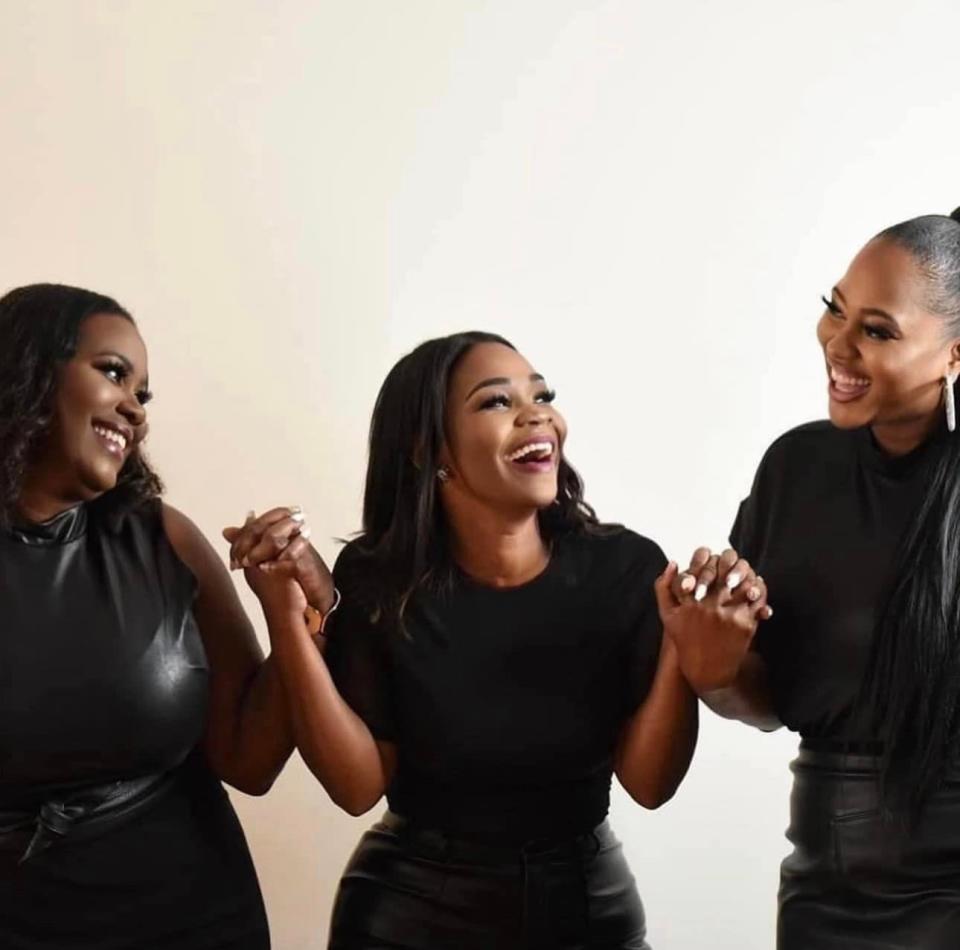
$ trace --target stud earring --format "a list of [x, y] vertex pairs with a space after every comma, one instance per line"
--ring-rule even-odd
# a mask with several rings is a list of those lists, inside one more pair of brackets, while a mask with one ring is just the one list
[[954, 432], [956, 428], [956, 406], [954, 389], [954, 385], [960, 375], [960, 371], [956, 370], [948, 369], [944, 376], [944, 400], [948, 431]]
[[437, 477], [440, 482], [444, 483], [448, 481], [451, 475], [450, 470], [445, 466], [441, 466], [437, 472]]

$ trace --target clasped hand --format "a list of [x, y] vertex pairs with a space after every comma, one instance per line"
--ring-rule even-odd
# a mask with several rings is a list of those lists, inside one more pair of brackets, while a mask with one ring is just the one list
[[708, 548], [699, 548], [694, 554], [688, 569], [681, 573], [676, 563], [671, 562], [655, 584], [658, 607], [665, 634], [675, 646], [681, 670], [694, 691], [700, 694], [733, 685], [759, 623], [772, 617], [773, 612], [767, 601], [767, 590], [762, 578], [758, 577], [749, 563], [732, 549], [715, 556]]

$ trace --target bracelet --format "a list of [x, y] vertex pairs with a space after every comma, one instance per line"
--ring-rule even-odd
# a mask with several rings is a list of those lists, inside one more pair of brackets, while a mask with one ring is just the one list
[[320, 635], [325, 636], [325, 629], [328, 619], [339, 608], [342, 598], [339, 590], [334, 586], [334, 599], [332, 604], [326, 612], [322, 612], [311, 606], [308, 607], [315, 614], [320, 616], [319, 625], [316, 632]]

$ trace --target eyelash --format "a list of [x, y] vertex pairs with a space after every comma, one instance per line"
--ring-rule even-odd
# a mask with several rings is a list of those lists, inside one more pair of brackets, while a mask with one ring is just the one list
[[[118, 361], [116, 362], [111, 361], [100, 366], [100, 370], [115, 383], [119, 386], [128, 377], [129, 373], [126, 366]], [[152, 400], [153, 395], [149, 390], [141, 389], [135, 395], [141, 406], [145, 406]], [[115, 374], [115, 377], [110, 374]]]
[[[489, 397], [481, 403], [479, 407], [481, 410], [497, 408], [507, 408], [511, 405], [510, 398], [507, 394], [499, 393]], [[545, 404], [550, 404], [556, 399], [556, 392], [553, 390], [546, 390], [537, 394], [535, 400]]]
[[[888, 330], [882, 327], [864, 324], [864, 333], [872, 339], [880, 341], [887, 341], [893, 339], [894, 335]], [[822, 296], [821, 299], [831, 315], [838, 318], [842, 317], [842, 311], [835, 303]]]

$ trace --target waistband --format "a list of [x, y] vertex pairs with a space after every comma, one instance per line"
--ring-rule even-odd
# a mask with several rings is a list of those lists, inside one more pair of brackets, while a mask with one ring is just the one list
[[129, 780], [121, 780], [77, 790], [58, 800], [45, 801], [36, 811], [0, 810], [0, 846], [27, 844], [19, 860], [21, 864], [43, 851], [66, 840], [75, 841], [93, 838], [125, 822], [157, 800], [174, 785], [176, 773], [170, 772]]
[[448, 862], [481, 865], [499, 865], [522, 864], [532, 860], [566, 860], [588, 858], [619, 842], [606, 819], [589, 831], [578, 835], [537, 838], [515, 842], [501, 842], [452, 836], [439, 829], [423, 827], [388, 809], [374, 829], [390, 831], [397, 836], [405, 846], [433, 859]]

